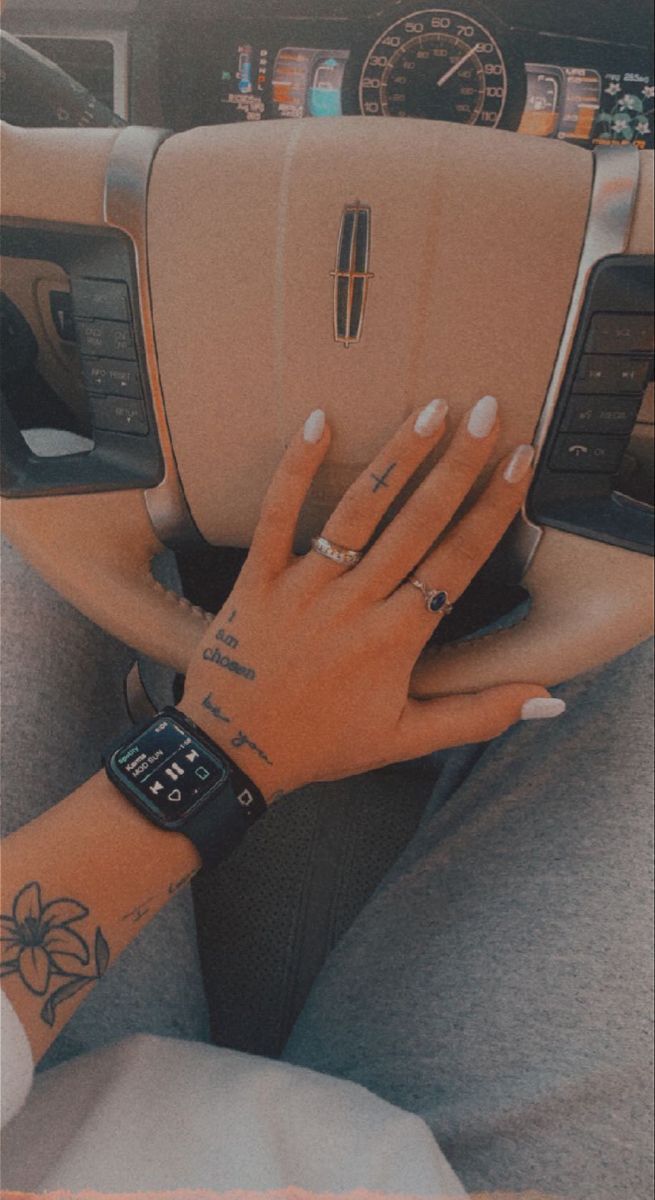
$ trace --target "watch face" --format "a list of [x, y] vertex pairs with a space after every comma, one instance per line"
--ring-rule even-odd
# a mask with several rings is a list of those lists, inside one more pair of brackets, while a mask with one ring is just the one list
[[184, 823], [187, 817], [201, 805], [205, 797], [228, 778], [227, 766], [197, 739], [171, 717], [163, 716], [134, 739], [129, 745], [121, 748], [110, 759], [112, 772], [121, 776], [129, 788], [160, 824], [173, 828]]

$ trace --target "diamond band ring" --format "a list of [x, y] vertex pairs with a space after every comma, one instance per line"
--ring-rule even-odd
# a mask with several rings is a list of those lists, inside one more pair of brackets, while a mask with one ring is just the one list
[[444, 590], [430, 588], [415, 575], [411, 575], [408, 579], [409, 583], [420, 591], [424, 597], [426, 609], [433, 614], [440, 614], [447, 615], [452, 612], [453, 606], [448, 597], [448, 593]]
[[323, 536], [312, 538], [311, 548], [321, 555], [335, 562], [348, 567], [353, 567], [363, 558], [363, 552], [336, 544]]

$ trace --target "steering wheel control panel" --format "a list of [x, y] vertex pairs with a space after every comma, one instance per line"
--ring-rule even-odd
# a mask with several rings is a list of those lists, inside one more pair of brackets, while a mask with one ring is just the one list
[[85, 276], [72, 278], [71, 283], [75, 324], [81, 355], [83, 373], [90, 403], [93, 431], [106, 430], [137, 436], [148, 435], [149, 426], [143, 398], [143, 387], [138, 366], [128, 287], [127, 282]]
[[8, 225], [3, 231], [3, 252], [7, 255], [56, 262], [69, 275], [72, 299], [70, 334], [77, 342], [82, 387], [87, 397], [87, 420], [94, 447], [84, 452], [45, 458], [31, 453], [11, 412], [3, 401], [2, 494], [16, 496], [151, 487], [162, 481], [163, 463], [154, 420], [138, 314], [137, 287], [130, 243], [122, 234], [20, 228]]
[[544, 444], [529, 501], [529, 515], [537, 524], [549, 525], [642, 552], [653, 549], [654, 322], [653, 305], [654, 268], [652, 259], [621, 257], [605, 259], [597, 265], [590, 280], [575, 343], [559, 400]]

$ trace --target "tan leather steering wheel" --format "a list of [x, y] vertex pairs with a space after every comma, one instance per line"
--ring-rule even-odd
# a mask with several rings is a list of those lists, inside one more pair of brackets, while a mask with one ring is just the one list
[[[504, 433], [499, 455], [517, 441], [543, 441], [572, 341], [582, 296], [593, 263], [610, 254], [652, 255], [653, 155], [620, 149], [594, 155], [562, 143], [440, 123], [348, 118], [197, 129], [170, 137], [141, 128], [71, 130], [3, 128], [2, 217], [11, 227], [123, 229], [134, 250], [145, 361], [165, 473], [157, 487], [6, 499], [2, 504], [5, 534], [53, 586], [93, 620], [130, 645], [183, 671], [206, 617], [153, 582], [149, 564], [164, 542], [180, 545], [198, 536], [215, 545], [248, 546], [262, 497], [286, 441], [314, 406], [325, 407], [335, 432], [330, 458], [304, 514], [300, 545], [320, 528], [339, 496], [409, 410], [439, 394], [449, 401], [453, 420], [482, 393], [493, 392], [502, 406]], [[651, 630], [651, 565], [646, 555], [550, 527], [539, 530], [523, 518], [514, 529], [513, 549], [534, 602], [528, 619], [510, 630], [439, 651], [439, 690], [461, 691], [514, 679], [554, 683], [608, 660], [646, 637]], [[334, 338], [335, 254], [344, 206], [359, 204], [370, 209], [370, 273], [361, 339], [348, 347]], [[414, 675], [417, 694], [434, 694], [434, 654], [426, 653]]]

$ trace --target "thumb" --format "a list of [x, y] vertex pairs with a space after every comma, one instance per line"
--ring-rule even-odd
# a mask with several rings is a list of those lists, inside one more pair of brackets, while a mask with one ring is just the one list
[[409, 699], [398, 726], [398, 760], [419, 757], [439, 749], [489, 740], [501, 734], [517, 721], [558, 717], [566, 708], [565, 702], [551, 696], [546, 689], [537, 684], [512, 683], [494, 686], [477, 693], [462, 694], [427, 700]]

